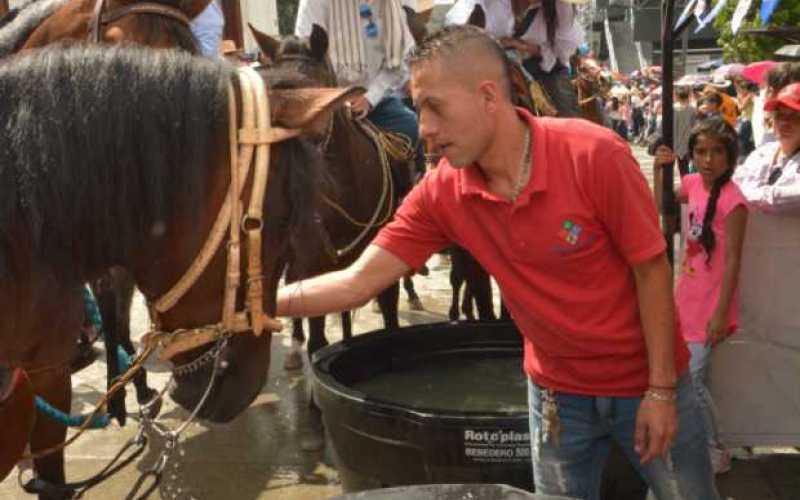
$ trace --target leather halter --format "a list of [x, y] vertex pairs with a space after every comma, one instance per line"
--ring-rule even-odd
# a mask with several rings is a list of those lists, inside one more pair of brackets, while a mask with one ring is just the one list
[[90, 22], [90, 41], [96, 43], [100, 43], [101, 39], [100, 31], [103, 26], [131, 14], [140, 14], [155, 15], [173, 19], [183, 24], [188, 28], [191, 20], [179, 9], [166, 5], [153, 2], [142, 2], [125, 5], [104, 12], [106, 0], [96, 0]]
[[[280, 322], [268, 316], [263, 309], [264, 289], [263, 285], [262, 250], [263, 208], [270, 166], [270, 145], [298, 136], [301, 130], [276, 127], [271, 126], [269, 102], [264, 82], [255, 70], [247, 66], [237, 69], [242, 106], [242, 128], [238, 129], [237, 111], [233, 85], [229, 85], [231, 183], [224, 203], [200, 252], [184, 274], [172, 288], [149, 306], [154, 329], [148, 336], [162, 346], [161, 359], [168, 359], [179, 353], [207, 344], [229, 334], [252, 333], [259, 337], [264, 331], [278, 331], [283, 327]], [[161, 331], [161, 315], [175, 306], [201, 276], [220, 247], [227, 232], [230, 238], [227, 244], [227, 268], [221, 322], [197, 328], [166, 333]], [[244, 310], [238, 311], [236, 302], [237, 291], [243, 286], [241, 272], [241, 233], [247, 236], [247, 258]], [[242, 207], [243, 189], [250, 174], [253, 161], [253, 179], [248, 207]]]

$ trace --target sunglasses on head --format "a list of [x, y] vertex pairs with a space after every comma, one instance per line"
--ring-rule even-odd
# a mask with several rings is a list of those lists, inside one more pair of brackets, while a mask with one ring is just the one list
[[373, 14], [372, 10], [370, 6], [366, 4], [361, 4], [359, 8], [359, 14], [361, 18], [368, 21], [365, 29], [367, 37], [372, 38], [377, 37], [378, 33], [378, 28], [376, 24], [373, 19]]

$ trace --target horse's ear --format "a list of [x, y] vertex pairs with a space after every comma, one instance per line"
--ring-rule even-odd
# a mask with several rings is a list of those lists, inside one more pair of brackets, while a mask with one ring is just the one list
[[180, 9], [189, 19], [193, 19], [206, 9], [213, 0], [181, 0], [178, 4]]
[[312, 56], [319, 61], [324, 61], [328, 51], [329, 42], [328, 35], [324, 28], [317, 24], [313, 24], [312, 31], [309, 40]]
[[430, 17], [431, 10], [419, 13], [416, 12], [408, 6], [403, 6], [408, 26], [414, 40], [417, 45], [420, 45], [428, 34], [426, 26]]
[[482, 5], [476, 4], [472, 12], [467, 21], [467, 24], [479, 27], [480, 28], [485, 29], [486, 25], [486, 15]]
[[277, 54], [281, 43], [276, 39], [267, 34], [262, 32], [257, 29], [250, 23], [247, 24], [252, 33], [256, 42], [264, 55], [268, 57], [271, 62], [275, 63], [277, 58]]
[[272, 112], [272, 121], [278, 126], [294, 129], [300, 129], [311, 134], [324, 134], [325, 126], [329, 117], [330, 113], [345, 102], [364, 92], [364, 88], [356, 87], [348, 88], [311, 88], [271, 90], [270, 95], [270, 101]]

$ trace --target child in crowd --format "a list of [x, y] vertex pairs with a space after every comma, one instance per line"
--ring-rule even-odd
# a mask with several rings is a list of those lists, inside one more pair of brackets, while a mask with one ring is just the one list
[[[676, 292], [676, 301], [681, 329], [691, 354], [690, 368], [708, 435], [712, 465], [716, 474], [730, 470], [730, 455], [719, 441], [713, 403], [708, 388], [709, 359], [712, 348], [735, 330], [737, 323], [738, 301], [738, 283], [741, 256], [747, 217], [746, 201], [739, 189], [730, 179], [737, 164], [738, 140], [736, 132], [722, 117], [717, 116], [699, 122], [692, 130], [689, 139], [689, 154], [697, 173], [682, 177], [678, 200], [688, 205], [689, 224], [685, 250]], [[661, 167], [676, 160], [671, 148], [661, 145], [656, 152], [655, 166]]]
[[701, 119], [708, 119], [716, 117], [721, 117], [722, 101], [721, 95], [717, 93], [709, 93], [704, 96], [702, 103], [699, 108], [699, 114]]

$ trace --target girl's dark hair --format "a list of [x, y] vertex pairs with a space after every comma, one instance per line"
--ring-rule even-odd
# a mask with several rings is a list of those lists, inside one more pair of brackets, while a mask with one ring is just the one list
[[716, 140], [722, 143], [726, 150], [728, 169], [714, 181], [705, 210], [701, 234], [699, 238], [701, 244], [706, 252], [707, 257], [706, 262], [710, 262], [711, 256], [716, 244], [716, 239], [712, 228], [712, 224], [715, 214], [719, 197], [722, 189], [731, 179], [738, 157], [738, 137], [735, 130], [722, 117], [713, 117], [701, 121], [691, 129], [688, 144], [689, 154], [693, 157], [695, 148], [700, 136], [705, 136]]

